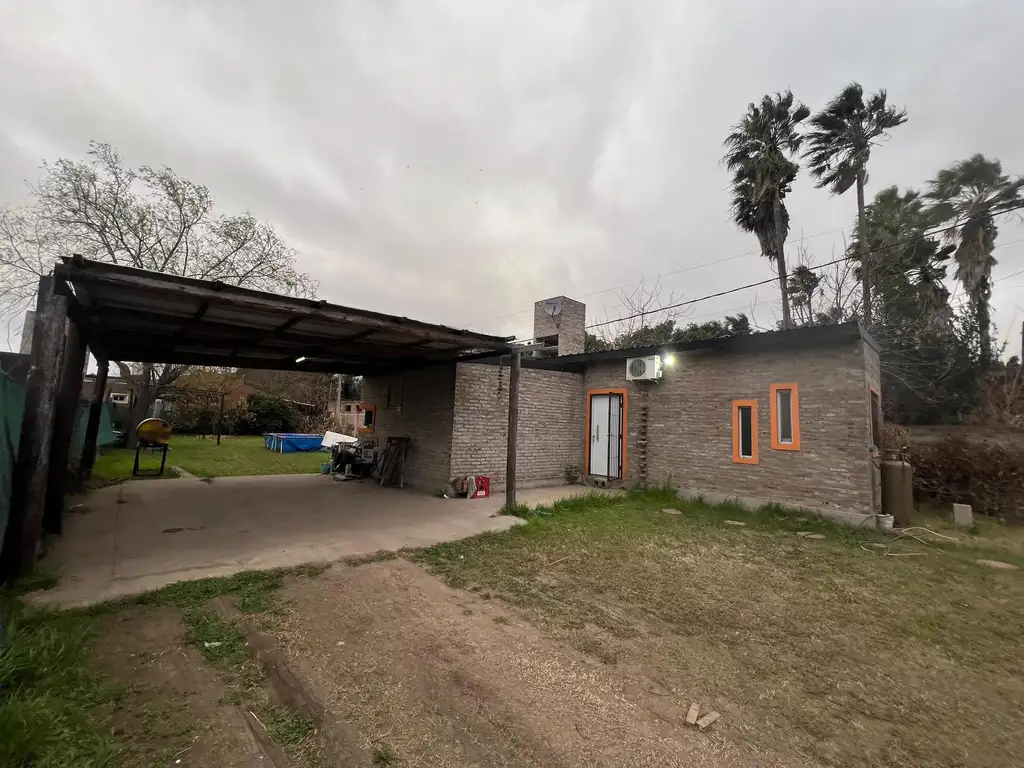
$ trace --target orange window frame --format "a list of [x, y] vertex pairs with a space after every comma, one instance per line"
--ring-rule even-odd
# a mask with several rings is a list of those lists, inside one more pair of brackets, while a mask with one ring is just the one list
[[[361, 434], [371, 434], [375, 432], [376, 422], [376, 404], [363, 403], [359, 405], [360, 412], [358, 413], [359, 419], [357, 427], [357, 432]], [[365, 414], [368, 412], [372, 413], [371, 426], [366, 428], [365, 424]]]
[[[759, 464], [758, 443], [758, 408], [756, 400], [732, 400], [732, 432], [733, 462], [739, 464]], [[749, 407], [751, 411], [751, 456], [747, 457], [741, 455], [741, 434], [740, 411], [742, 407]]]
[[[770, 441], [772, 450], [797, 451], [801, 449], [799, 406], [799, 389], [797, 383], [777, 383], [770, 386]], [[786, 443], [781, 441], [778, 419], [778, 391], [790, 390], [791, 394], [791, 404], [790, 411], [792, 434], [792, 442]]]
[[628, 465], [627, 461], [628, 433], [628, 411], [629, 391], [624, 388], [605, 388], [601, 389], [588, 389], [585, 398], [585, 449], [583, 475], [589, 475], [590, 463], [590, 437], [591, 415], [591, 400], [594, 395], [617, 394], [622, 395], [622, 433], [620, 437], [620, 450], [622, 470], [622, 480], [626, 479]]

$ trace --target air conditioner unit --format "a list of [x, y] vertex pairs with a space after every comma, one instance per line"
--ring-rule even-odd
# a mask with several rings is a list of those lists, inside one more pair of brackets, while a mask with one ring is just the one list
[[662, 361], [660, 355], [653, 355], [644, 357], [628, 358], [626, 362], [626, 377], [627, 381], [651, 381], [660, 379], [662, 376]]

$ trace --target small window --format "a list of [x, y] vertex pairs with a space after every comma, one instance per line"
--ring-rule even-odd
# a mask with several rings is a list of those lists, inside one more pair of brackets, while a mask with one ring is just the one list
[[749, 464], [758, 464], [757, 418], [757, 404], [755, 400], [735, 400], [732, 404], [733, 455], [734, 463]]
[[111, 393], [109, 398], [111, 403], [118, 404], [127, 404], [129, 401], [129, 393]]
[[796, 383], [771, 384], [770, 393], [771, 446], [775, 450], [800, 450], [799, 408], [798, 387]]
[[376, 406], [372, 404], [362, 404], [362, 420], [358, 427], [358, 432], [364, 434], [372, 434], [375, 430], [375, 424]]

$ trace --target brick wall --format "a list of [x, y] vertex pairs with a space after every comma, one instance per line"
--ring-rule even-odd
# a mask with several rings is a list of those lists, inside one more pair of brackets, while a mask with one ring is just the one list
[[553, 318], [544, 311], [545, 301], [536, 302], [534, 308], [534, 338], [545, 338], [558, 335], [558, 356], [584, 353], [585, 343], [585, 304], [565, 297], [556, 297], [561, 303], [561, 312]]
[[[755, 354], [681, 353], [659, 383], [625, 383], [625, 360], [591, 365], [585, 376], [585, 388], [625, 387], [629, 393], [626, 483], [637, 482], [639, 452], [638, 438], [640, 405], [645, 397], [648, 405], [647, 481], [653, 485], [668, 480], [679, 488], [813, 507], [868, 512], [871, 502], [869, 454], [870, 424], [866, 382], [866, 344], [853, 341], [841, 347]], [[769, 385], [793, 382], [799, 386], [800, 451], [771, 450], [769, 427]], [[757, 428], [760, 463], [756, 465], [735, 464], [732, 460], [731, 400], [755, 399], [758, 405]]]
[[[566, 467], [581, 468], [584, 433], [582, 375], [539, 370], [521, 369], [517, 453], [517, 485], [524, 487], [565, 483]], [[485, 474], [491, 477], [492, 488], [504, 488], [508, 434], [507, 430], [509, 369], [506, 365], [460, 364], [456, 373], [454, 432], [451, 459], [451, 476]]]
[[389, 376], [364, 377], [362, 385], [362, 402], [376, 404], [376, 426], [374, 434], [383, 450], [387, 435], [410, 436], [411, 442], [406, 467], [405, 477], [407, 485], [427, 491], [441, 489], [450, 478], [449, 469], [451, 456], [455, 378], [455, 365], [426, 368]]

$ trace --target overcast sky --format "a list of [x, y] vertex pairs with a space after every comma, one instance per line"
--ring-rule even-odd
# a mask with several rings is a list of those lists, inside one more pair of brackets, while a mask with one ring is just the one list
[[[531, 336], [531, 303], [559, 293], [586, 301], [592, 322], [621, 313], [613, 287], [664, 274], [664, 298], [689, 299], [772, 276], [753, 236], [737, 232], [727, 215], [727, 174], [719, 164], [722, 138], [752, 100], [786, 87], [815, 110], [849, 80], [889, 91], [891, 101], [908, 109], [910, 119], [872, 159], [869, 195], [889, 184], [920, 186], [943, 166], [977, 152], [1000, 158], [1009, 174], [1024, 173], [1024, 49], [1022, 0], [864, 0], [860, 2], [732, 0], [689, 2], [434, 0], [177, 0], [0, 0], [0, 205], [24, 202], [23, 179], [37, 177], [40, 160], [83, 156], [91, 139], [114, 144], [129, 165], [166, 165], [210, 187], [224, 213], [246, 209], [273, 223], [300, 252], [300, 266], [320, 281], [320, 295], [330, 301], [487, 331]], [[854, 194], [834, 199], [802, 177], [788, 202], [794, 231], [819, 262], [839, 255], [856, 206]], [[688, 319], [701, 320], [746, 310], [764, 327], [778, 317], [777, 288], [767, 286], [695, 305]], [[996, 282], [994, 304], [1000, 338], [1018, 343], [1024, 304], [1024, 274]], [[1024, 268], [1024, 242], [998, 248], [996, 280]], [[998, 243], [1024, 239], [1021, 223], [1003, 219]]]

